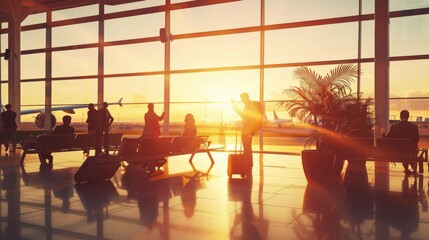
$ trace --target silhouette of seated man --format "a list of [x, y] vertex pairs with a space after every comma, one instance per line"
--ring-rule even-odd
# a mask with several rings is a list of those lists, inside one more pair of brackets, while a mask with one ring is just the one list
[[[59, 126], [58, 127], [57, 125], [52, 134], [74, 134], [75, 130], [74, 128], [70, 126], [71, 122], [71, 116], [67, 115], [66, 115], [64, 116], [63, 117], [63, 124]], [[42, 156], [41, 164], [44, 165], [48, 165], [51, 169], [53, 165], [53, 157], [51, 153], [43, 153]], [[46, 163], [46, 161], [47, 160], [50, 162]]]
[[[411, 148], [415, 148], [416, 152], [416, 156], [417, 156], [418, 150], [419, 134], [417, 125], [413, 124], [408, 121], [409, 117], [409, 112], [406, 110], [402, 110], [400, 113], [400, 117], [401, 121], [391, 126], [389, 133], [387, 134], [387, 138], [406, 138], [411, 140], [410, 146]], [[405, 174], [409, 174], [416, 173], [416, 162], [411, 163], [413, 164], [407, 163], [403, 163], [404, 170]], [[411, 165], [413, 173], [409, 170], [408, 165]]]

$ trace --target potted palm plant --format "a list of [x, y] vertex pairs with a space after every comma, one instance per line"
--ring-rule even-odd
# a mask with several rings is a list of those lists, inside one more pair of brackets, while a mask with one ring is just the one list
[[[371, 130], [369, 107], [371, 103], [371, 99], [363, 99], [356, 93], [352, 93], [352, 85], [357, 78], [358, 73], [356, 64], [342, 64], [337, 66], [324, 76], [320, 75], [310, 68], [305, 66], [296, 68], [293, 73], [294, 79], [299, 80], [299, 85], [285, 89], [281, 92], [286, 96], [287, 100], [281, 101], [277, 104], [285, 108], [292, 117], [296, 117], [301, 121], [307, 123], [312, 127], [316, 129], [315, 133], [306, 140], [305, 148], [301, 153], [304, 172], [308, 181], [312, 180], [313, 176], [321, 175], [325, 176], [333, 171], [335, 164], [335, 155], [333, 143], [338, 142], [338, 139], [358, 128], [363, 131], [368, 129]], [[338, 161], [340, 165], [334, 168], [338, 169], [342, 169], [342, 164]], [[311, 149], [307, 149], [311, 146], [316, 146]]]

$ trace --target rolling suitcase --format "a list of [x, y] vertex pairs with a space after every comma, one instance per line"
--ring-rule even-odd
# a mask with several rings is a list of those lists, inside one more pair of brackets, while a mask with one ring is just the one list
[[240, 145], [240, 150], [237, 154], [237, 130], [236, 128], [235, 145], [235, 150], [233, 154], [229, 154], [228, 157], [228, 164], [227, 173], [229, 178], [232, 178], [233, 173], [234, 174], [240, 174], [243, 179], [245, 175], [244, 155], [241, 150], [241, 142]]
[[114, 175], [120, 166], [120, 161], [118, 157], [107, 155], [100, 156], [91, 156], [87, 158], [75, 174], [74, 179], [76, 183], [89, 182], [98, 182], [108, 180]]

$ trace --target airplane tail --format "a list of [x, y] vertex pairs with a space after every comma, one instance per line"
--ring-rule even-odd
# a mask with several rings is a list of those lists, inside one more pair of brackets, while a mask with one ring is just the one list
[[273, 112], [274, 120], [278, 120], [279, 119], [277, 114], [276, 113], [274, 109]]
[[121, 108], [122, 106], [122, 102], [123, 98], [120, 98], [118, 102], [118, 104]]

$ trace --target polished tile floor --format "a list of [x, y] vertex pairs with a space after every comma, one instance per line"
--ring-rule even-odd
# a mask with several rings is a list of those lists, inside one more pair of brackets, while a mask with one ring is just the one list
[[1, 158], [1, 206], [0, 239], [193, 239], [381, 239], [429, 239], [429, 217], [427, 200], [428, 188], [427, 165], [425, 175], [404, 177], [400, 164], [390, 166], [390, 184], [389, 191], [374, 193], [374, 167], [372, 163], [366, 163], [366, 170], [353, 171], [345, 167], [341, 177], [322, 184], [307, 184], [301, 165], [300, 156], [275, 154], [254, 155], [253, 180], [241, 181], [238, 175], [229, 180], [226, 173], [228, 152], [213, 152], [215, 164], [208, 175], [202, 174], [209, 166], [209, 160], [206, 154], [196, 155], [195, 166], [201, 173], [193, 172], [186, 156], [170, 158], [163, 174], [158, 175], [147, 181], [138, 169], [121, 167], [110, 181], [75, 185], [73, 176], [84, 160], [81, 152], [55, 153], [53, 170], [40, 170], [36, 155], [27, 155], [23, 168], [19, 166], [20, 153], [6, 155], [2, 147]]

